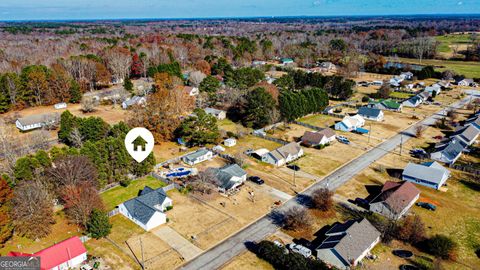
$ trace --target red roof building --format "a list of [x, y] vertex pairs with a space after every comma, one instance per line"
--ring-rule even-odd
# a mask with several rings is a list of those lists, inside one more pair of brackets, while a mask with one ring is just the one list
[[41, 270], [48, 270], [52, 269], [59, 270], [67, 269], [78, 266], [84, 262], [87, 258], [87, 251], [79, 237], [75, 236], [52, 246], [35, 253], [31, 254], [19, 252], [11, 252], [6, 256], [15, 257], [40, 257]]

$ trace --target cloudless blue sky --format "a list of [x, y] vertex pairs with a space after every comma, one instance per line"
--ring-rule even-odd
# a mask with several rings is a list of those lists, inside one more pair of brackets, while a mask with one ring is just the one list
[[34, 20], [83, 19], [147, 18], [193, 18], [216, 17], [247, 17], [270, 16], [288, 16], [366, 15], [420, 14], [480, 14], [480, 0], [0, 0], [0, 20]]

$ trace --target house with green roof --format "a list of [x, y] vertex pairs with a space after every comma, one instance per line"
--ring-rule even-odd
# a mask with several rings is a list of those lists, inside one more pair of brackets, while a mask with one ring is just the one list
[[376, 108], [376, 109], [392, 111], [399, 112], [402, 110], [402, 104], [395, 101], [391, 99], [379, 99], [381, 100], [376, 100], [370, 101], [370, 102], [367, 106], [367, 107], [372, 108]]

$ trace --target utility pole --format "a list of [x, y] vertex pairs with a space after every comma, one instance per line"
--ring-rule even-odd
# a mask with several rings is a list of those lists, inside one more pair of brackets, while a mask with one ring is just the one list
[[369, 134], [368, 139], [368, 144], [370, 144], [370, 139], [372, 131], [372, 125], [370, 122], [370, 131], [367, 133]]
[[142, 259], [141, 266], [142, 269], [146, 269], [144, 267], [144, 256], [143, 243], [140, 235], [139, 239], [140, 239], [141, 255]]
[[401, 134], [400, 150], [400, 156], [402, 156], [403, 141], [403, 134]]

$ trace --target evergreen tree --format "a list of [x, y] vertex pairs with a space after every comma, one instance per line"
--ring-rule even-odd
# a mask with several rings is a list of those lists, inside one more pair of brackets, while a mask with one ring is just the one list
[[90, 218], [87, 224], [87, 231], [90, 235], [92, 237], [96, 239], [99, 239], [107, 236], [110, 234], [112, 226], [110, 223], [108, 216], [106, 213], [98, 209], [94, 209], [91, 213]]
[[125, 90], [132, 94], [133, 94], [133, 87], [134, 87], [133, 83], [130, 78], [131, 77], [126, 77], [124, 80], [123, 86]]
[[194, 109], [195, 116], [191, 116], [184, 120], [176, 132], [177, 135], [182, 138], [187, 144], [191, 146], [200, 145], [204, 145], [210, 143], [215, 143], [219, 137], [219, 133], [217, 123], [217, 119], [213, 115], [207, 114], [204, 110], [200, 109]]
[[261, 128], [271, 123], [270, 112], [276, 109], [275, 106], [275, 101], [271, 95], [263, 88], [255, 88], [247, 94], [246, 99], [245, 115], [242, 120], [243, 124], [248, 127]]
[[80, 87], [80, 86], [77, 81], [73, 80], [72, 80], [70, 84], [70, 88], [69, 90], [70, 94], [70, 98], [69, 102], [74, 103], [78, 103], [81, 101], [82, 97], [82, 93]]
[[61, 114], [60, 121], [60, 128], [58, 132], [58, 137], [60, 141], [68, 145], [72, 144], [71, 143], [70, 137], [72, 132], [75, 127], [77, 127], [77, 121], [76, 117], [67, 110]]
[[24, 156], [26, 157], [19, 158], [16, 162], [14, 170], [14, 175], [17, 180], [33, 180], [35, 175], [36, 169], [40, 168], [41, 166], [39, 162], [34, 157], [28, 156]]
[[203, 92], [211, 93], [215, 93], [220, 87], [220, 81], [215, 77], [210, 75], [203, 79], [202, 81], [199, 85], [199, 90]]

